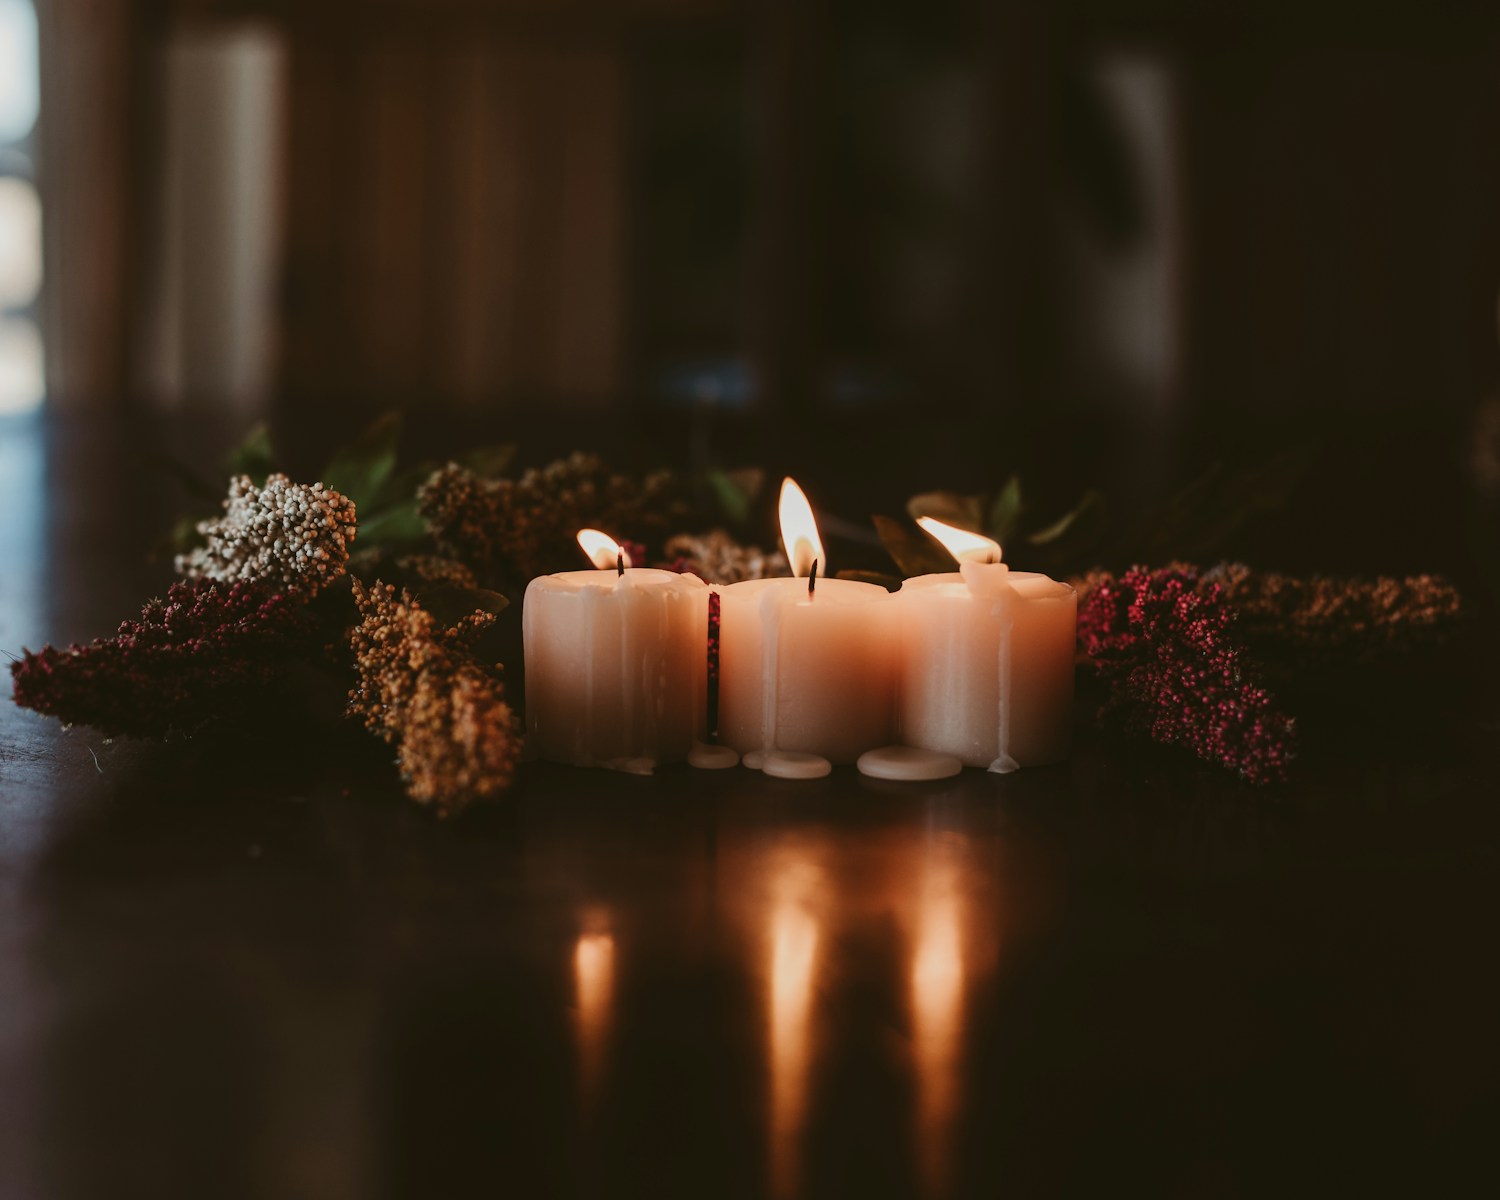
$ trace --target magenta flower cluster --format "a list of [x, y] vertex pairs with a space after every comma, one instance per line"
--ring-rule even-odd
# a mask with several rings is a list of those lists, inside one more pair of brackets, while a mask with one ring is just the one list
[[93, 726], [107, 735], [160, 737], [173, 732], [191, 732], [214, 718], [245, 715], [249, 708], [267, 702], [266, 687], [316, 646], [315, 626], [303, 598], [262, 583], [246, 581], [230, 584], [199, 580], [172, 584], [165, 598], [150, 601], [136, 620], [123, 621], [114, 636], [82, 645], [27, 651], [11, 666], [15, 703], [69, 723]]
[[1184, 747], [1206, 761], [1219, 764], [1258, 784], [1283, 781], [1295, 746], [1294, 724], [1259, 681], [1248, 653], [1234, 633], [1235, 611], [1217, 584], [1202, 584], [1195, 570], [1133, 568], [1116, 579], [1104, 580], [1090, 592], [1079, 615], [1079, 641], [1109, 693], [1101, 715], [1164, 745]]

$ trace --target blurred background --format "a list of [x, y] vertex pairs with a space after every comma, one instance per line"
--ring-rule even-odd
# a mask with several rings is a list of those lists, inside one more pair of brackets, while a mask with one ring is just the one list
[[1319, 454], [1294, 518], [1241, 549], [1275, 566], [1467, 569], [1500, 495], [1500, 412], [1495, 406], [1500, 248], [1500, 17], [1493, 4], [1361, 6], [1281, 2], [848, 0], [0, 0], [0, 411], [118, 430], [209, 428], [222, 444], [264, 416], [311, 460], [383, 409], [406, 409], [409, 437], [439, 451], [467, 433], [516, 437], [534, 458], [578, 445], [611, 446], [624, 461], [757, 463], [802, 471], [854, 517], [925, 487], [990, 488], [1018, 469], [1038, 503], [1063, 505], [1088, 486], [1145, 503], [1222, 457], [1252, 461], [1305, 442]]

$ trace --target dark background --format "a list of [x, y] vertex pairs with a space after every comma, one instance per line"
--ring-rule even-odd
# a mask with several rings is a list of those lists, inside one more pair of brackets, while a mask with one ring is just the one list
[[1500, 22], [1492, 5], [889, 2], [665, 0], [131, 1], [58, 0], [42, 5], [43, 111], [37, 149], [48, 248], [43, 310], [52, 409], [209, 428], [194, 445], [222, 444], [263, 414], [313, 463], [360, 422], [391, 406], [406, 408], [413, 450], [448, 448], [473, 432], [518, 439], [528, 460], [591, 443], [622, 462], [794, 468], [822, 506], [856, 520], [929, 487], [981, 490], [1020, 470], [1038, 512], [1060, 512], [1088, 485], [1128, 511], [1161, 497], [1217, 459], [1247, 464], [1304, 443], [1319, 455], [1288, 517], [1227, 548], [1268, 567], [1450, 571], [1475, 584], [1483, 577], [1500, 475], [1495, 389], [1500, 272]]

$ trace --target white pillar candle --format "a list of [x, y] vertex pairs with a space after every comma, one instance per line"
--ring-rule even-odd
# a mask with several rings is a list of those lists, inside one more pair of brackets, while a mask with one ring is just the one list
[[921, 523], [960, 558], [960, 572], [928, 575], [908, 580], [894, 598], [900, 632], [898, 700], [898, 739], [906, 744], [953, 755], [965, 763], [1001, 772], [1059, 761], [1066, 756], [1072, 720], [1076, 631], [1076, 592], [1068, 585], [1037, 573], [1012, 571], [1000, 561], [1000, 546], [987, 539], [925, 519]]
[[782, 493], [782, 536], [796, 577], [745, 581], [722, 589], [720, 617], [719, 740], [750, 757], [746, 765], [756, 765], [778, 752], [816, 755], [835, 764], [854, 763], [863, 752], [891, 741], [894, 711], [896, 631], [890, 594], [876, 585], [819, 577], [826, 564], [809, 505], [795, 482], [785, 481]]
[[685, 761], [694, 743], [702, 739], [706, 720], [706, 663], [708, 587], [698, 578], [669, 571], [628, 567], [619, 547], [607, 539], [593, 556], [610, 568], [567, 572], [533, 579], [526, 590], [523, 607], [527, 723], [532, 749], [542, 759], [582, 766], [606, 766], [645, 772], [657, 763]]

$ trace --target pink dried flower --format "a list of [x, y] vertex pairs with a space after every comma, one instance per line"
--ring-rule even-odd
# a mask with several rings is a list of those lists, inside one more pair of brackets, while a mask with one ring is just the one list
[[114, 636], [64, 648], [48, 646], [37, 652], [27, 651], [11, 666], [15, 703], [73, 724], [91, 725], [107, 735], [156, 736], [196, 729], [212, 719], [248, 715], [265, 702], [265, 688], [317, 648], [316, 627], [302, 599], [257, 582], [220, 583], [204, 580], [172, 584], [165, 598], [149, 601], [139, 619], [122, 622]]
[[1223, 765], [1254, 784], [1283, 781], [1294, 750], [1294, 724], [1259, 681], [1248, 653], [1234, 633], [1235, 612], [1216, 583], [1204, 584], [1194, 569], [1149, 570], [1138, 566], [1116, 579], [1101, 580], [1090, 592], [1079, 615], [1079, 641], [1110, 693], [1101, 715], [1164, 745], [1183, 746], [1203, 760]]

